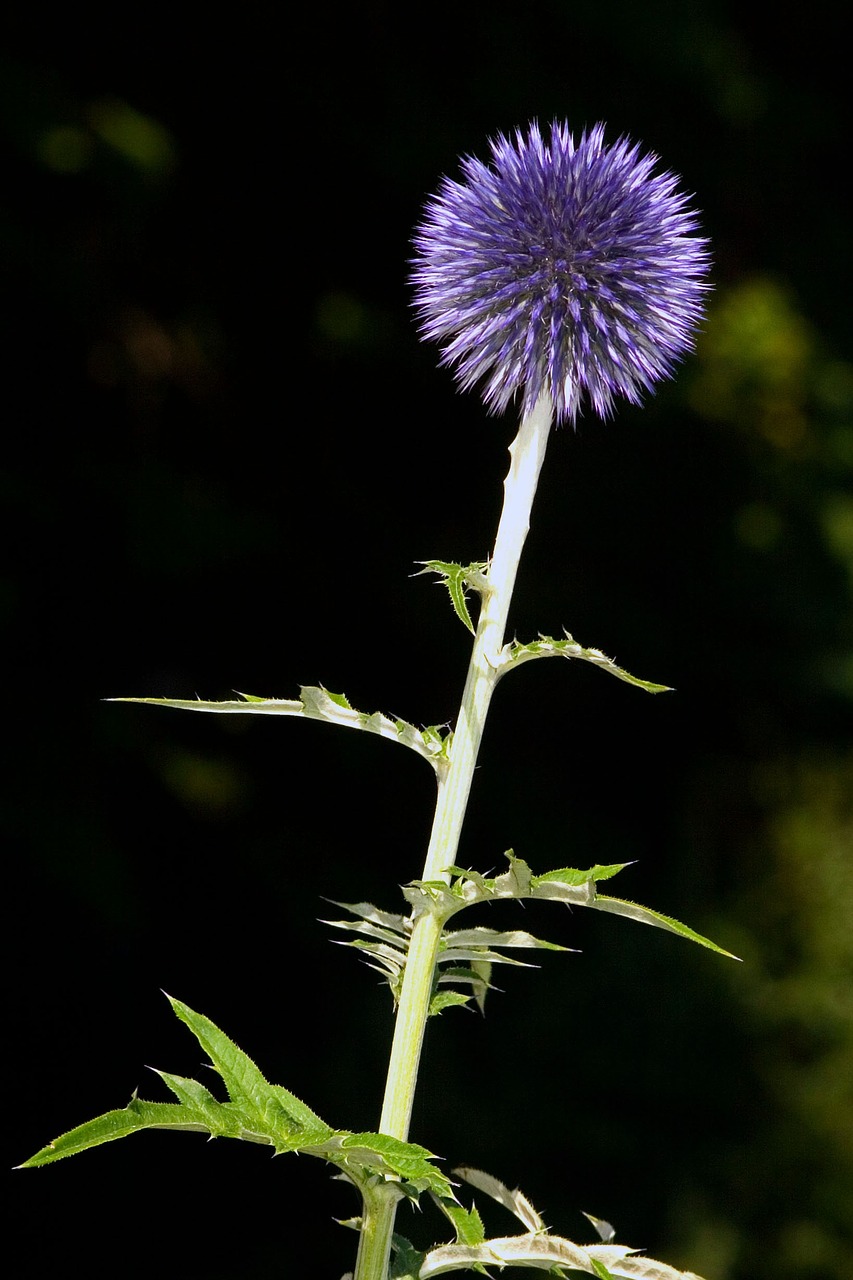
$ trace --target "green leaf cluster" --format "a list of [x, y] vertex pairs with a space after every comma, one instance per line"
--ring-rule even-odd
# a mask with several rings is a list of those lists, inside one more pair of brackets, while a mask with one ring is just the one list
[[210, 1020], [169, 996], [175, 1014], [193, 1033], [225, 1085], [229, 1101], [221, 1103], [201, 1082], [159, 1070], [158, 1074], [179, 1101], [171, 1103], [148, 1102], [133, 1096], [125, 1108], [108, 1112], [56, 1138], [19, 1167], [30, 1168], [45, 1165], [144, 1129], [168, 1129], [206, 1133], [211, 1137], [231, 1137], [271, 1146], [276, 1153], [299, 1152], [320, 1157], [334, 1165], [363, 1191], [380, 1180], [394, 1184], [396, 1194], [416, 1199], [424, 1190], [443, 1197], [452, 1197], [451, 1182], [433, 1163], [431, 1153], [421, 1146], [376, 1133], [356, 1133], [332, 1128], [286, 1088], [269, 1083], [252, 1060]]
[[[402, 890], [413, 909], [412, 917], [386, 912], [369, 903], [335, 903], [357, 919], [325, 921], [329, 926], [360, 935], [349, 942], [388, 981], [396, 1002], [399, 996], [414, 919], [426, 911], [435, 914], [444, 924], [465, 907], [506, 899], [542, 899], [595, 909], [663, 929], [735, 960], [733, 954], [675, 919], [630, 901], [598, 893], [597, 884], [613, 877], [631, 864], [598, 865], [585, 869], [563, 867], [536, 876], [526, 862], [508, 850], [509, 869], [495, 878], [455, 866], [447, 868], [452, 881], [413, 881]], [[494, 963], [531, 967], [503, 951], [518, 948], [569, 951], [566, 947], [519, 930], [499, 931], [480, 926], [468, 929], [442, 932], [430, 1011], [433, 1016], [454, 1005], [465, 1005], [473, 998], [482, 1011]], [[447, 990], [460, 984], [470, 991]]]

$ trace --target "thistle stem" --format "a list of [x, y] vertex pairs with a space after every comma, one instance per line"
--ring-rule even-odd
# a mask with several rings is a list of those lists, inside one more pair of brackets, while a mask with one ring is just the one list
[[[530, 514], [552, 422], [553, 408], [549, 394], [543, 393], [530, 413], [523, 418], [517, 435], [510, 448], [511, 464], [504, 483], [504, 501], [450, 755], [449, 766], [440, 780], [435, 813], [422, 879], [450, 881], [447, 868], [454, 864], [473, 776], [491, 698], [500, 673], [500, 655], [520, 557], [529, 528]], [[407, 1138], [443, 922], [428, 910], [414, 919], [397, 1014], [379, 1131], [402, 1140]], [[355, 1280], [386, 1280], [397, 1200], [366, 1203]]]

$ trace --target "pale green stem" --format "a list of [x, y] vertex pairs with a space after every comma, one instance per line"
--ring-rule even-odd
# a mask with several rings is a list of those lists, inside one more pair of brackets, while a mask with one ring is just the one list
[[[511, 464], [504, 485], [504, 501], [450, 756], [449, 767], [440, 781], [432, 830], [421, 879], [450, 881], [446, 868], [454, 864], [472, 780], [492, 693], [499, 675], [499, 661], [520, 556], [529, 528], [530, 514], [552, 422], [552, 402], [545, 393], [524, 419], [510, 448]], [[431, 998], [442, 923], [432, 912], [422, 913], [414, 921], [397, 1014], [379, 1132], [407, 1140], [423, 1039]], [[373, 1202], [364, 1220], [354, 1280], [386, 1280], [396, 1201]]]
[[365, 1191], [364, 1195], [359, 1246], [355, 1275], [357, 1280], [387, 1280], [392, 1236], [397, 1202], [399, 1194], [393, 1184], [378, 1182], [373, 1187]]

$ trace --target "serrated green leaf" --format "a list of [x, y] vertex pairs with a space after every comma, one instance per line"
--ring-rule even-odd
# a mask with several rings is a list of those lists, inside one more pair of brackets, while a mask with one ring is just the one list
[[[473, 966], [482, 964], [479, 959], [463, 965], [455, 965], [451, 964], [443, 966], [438, 972], [438, 984], [457, 982], [465, 982], [475, 986], [480, 982], [485, 982], [486, 978], [482, 974], [475, 971]], [[491, 969], [491, 965], [487, 963], [486, 967]]]
[[471, 985], [472, 994], [482, 1014], [484, 1010], [484, 1004], [487, 991], [493, 989], [490, 980], [491, 976], [492, 964], [478, 958], [463, 966], [450, 965], [439, 970], [438, 985], [459, 983]]
[[194, 1080], [166, 1072], [157, 1072], [180, 1101], [176, 1103], [152, 1103], [134, 1097], [124, 1110], [109, 1112], [60, 1136], [20, 1167], [38, 1167], [147, 1128], [168, 1128], [237, 1138], [272, 1145], [277, 1152], [300, 1151], [325, 1159], [339, 1167], [358, 1185], [379, 1174], [399, 1185], [399, 1194], [416, 1198], [424, 1190], [452, 1199], [450, 1180], [432, 1163], [431, 1153], [421, 1146], [380, 1134], [334, 1131], [287, 1089], [268, 1083], [254, 1063], [216, 1025], [181, 1002], [168, 997], [177, 1016], [190, 1028], [224, 1081], [231, 1101], [221, 1104], [205, 1086]]
[[416, 880], [402, 887], [403, 895], [413, 908], [416, 914], [432, 913], [447, 920], [465, 904], [460, 893], [442, 881], [422, 881]]
[[204, 1121], [192, 1122], [186, 1108], [177, 1103], [146, 1103], [134, 1097], [125, 1109], [111, 1111], [62, 1134], [18, 1167], [23, 1169], [42, 1166], [148, 1128], [171, 1128], [188, 1131], [206, 1132], [210, 1129]]
[[532, 881], [532, 872], [526, 861], [515, 855], [514, 850], [510, 849], [504, 853], [510, 864], [510, 870], [507, 874], [519, 894], [524, 894]]
[[231, 1101], [221, 1104], [205, 1086], [194, 1080], [166, 1072], [157, 1072], [179, 1100], [178, 1104], [151, 1103], [134, 1096], [124, 1110], [109, 1112], [70, 1131], [41, 1150], [21, 1167], [44, 1164], [150, 1127], [209, 1133], [213, 1137], [224, 1136], [273, 1145], [277, 1152], [306, 1150], [326, 1140], [334, 1131], [288, 1090], [268, 1083], [253, 1062], [209, 1020], [169, 996], [175, 1014], [191, 1029], [225, 1083]]
[[317, 1154], [344, 1169], [358, 1180], [359, 1174], [365, 1172], [401, 1180], [400, 1194], [417, 1196], [420, 1192], [431, 1191], [437, 1195], [452, 1198], [452, 1187], [448, 1178], [432, 1162], [435, 1158], [426, 1148], [382, 1134], [340, 1132], [311, 1150], [310, 1154]]
[[429, 1017], [440, 1015], [445, 1009], [455, 1006], [466, 1006], [473, 997], [460, 992], [446, 990], [437, 992], [430, 1001], [429, 1010]]
[[473, 588], [482, 594], [486, 588], [485, 571], [488, 565], [484, 562], [476, 562], [465, 567], [457, 563], [431, 560], [419, 562], [424, 566], [420, 573], [432, 572], [441, 576], [449, 593], [452, 605], [457, 616], [464, 624], [471, 634], [475, 634], [475, 629], [469, 613], [466, 596], [466, 588]]
[[673, 918], [631, 902], [599, 895], [590, 905], [596, 909], [627, 917], [636, 921], [666, 930], [692, 941], [717, 953], [736, 960], [741, 959]]
[[196, 1111], [202, 1114], [208, 1111], [212, 1119], [223, 1106], [204, 1085], [194, 1080], [159, 1070], [154, 1068], [155, 1073], [162, 1079], [188, 1110]]
[[332, 1131], [317, 1115], [294, 1095], [282, 1087], [269, 1084], [252, 1060], [209, 1019], [196, 1013], [180, 1001], [167, 996], [176, 1014], [191, 1030], [223, 1079], [231, 1100], [261, 1125], [260, 1132], [285, 1130], [289, 1138], [300, 1136], [312, 1141]]
[[[491, 892], [491, 888], [494, 884], [494, 879], [488, 879], [478, 872], [453, 865], [446, 868], [447, 873], [461, 881], [469, 881], [477, 887], [482, 893], [484, 897]], [[455, 886], [451, 886], [451, 891], [454, 887]]]
[[485, 1238], [485, 1233], [481, 1217], [475, 1205], [469, 1211], [456, 1201], [433, 1197], [436, 1203], [454, 1227], [456, 1234], [456, 1242], [465, 1245], [477, 1245], [483, 1242]]
[[533, 877], [536, 883], [556, 881], [575, 886], [581, 885], [591, 881], [595, 882], [611, 878], [633, 863], [620, 864], [600, 865], [584, 870], [572, 868], [562, 868]]
[[343, 709], [352, 711], [353, 707], [344, 693], [336, 694], [328, 690], [322, 690], [325, 694], [334, 704]]
[[[453, 739], [453, 733], [448, 724], [425, 726], [419, 731], [424, 743], [432, 758], [448, 762]], [[396, 722], [407, 729], [411, 727], [404, 721]]]
[[402, 1176], [410, 1176], [425, 1170], [431, 1174], [437, 1172], [429, 1162], [435, 1158], [434, 1154], [420, 1144], [404, 1141], [389, 1135], [367, 1131], [347, 1134], [342, 1140], [341, 1147], [347, 1150], [357, 1149], [379, 1156], [385, 1167]]
[[195, 1012], [182, 1002], [165, 993], [176, 1015], [192, 1032], [222, 1078], [232, 1101], [255, 1108], [255, 1099], [268, 1087], [268, 1083], [252, 1060], [207, 1018]]
[[527, 863], [508, 850], [505, 855], [511, 864], [509, 870], [500, 876], [488, 878], [476, 872], [455, 866], [447, 869], [456, 878], [446, 892], [450, 895], [444, 905], [447, 918], [464, 907], [482, 902], [504, 899], [521, 899], [531, 897], [556, 899], [584, 906], [595, 894], [595, 880], [610, 878], [630, 863], [597, 866], [587, 869], [564, 868], [535, 876]]
[[299, 700], [266, 698], [241, 693], [236, 700], [211, 701], [146, 697], [121, 697], [108, 700], [167, 707], [176, 709], [224, 714], [257, 714], [301, 717], [369, 732], [409, 747], [431, 764], [438, 774], [443, 774], [447, 764], [450, 735], [443, 733], [440, 726], [432, 726], [422, 731], [405, 721], [388, 717], [381, 713], [361, 713], [352, 707], [345, 695], [333, 693], [322, 687], [302, 686]]
[[504, 646], [501, 656], [501, 675], [510, 668], [531, 660], [556, 656], [590, 662], [627, 683], [651, 693], [671, 691], [670, 687], [637, 678], [620, 667], [598, 649], [581, 647], [567, 631], [563, 640], [556, 640], [552, 637], [542, 636], [536, 641], [523, 644], [516, 641]]
[[461, 903], [455, 910], [478, 902], [506, 898], [535, 898], [555, 900], [616, 914], [669, 931], [725, 956], [738, 960], [733, 954], [680, 922], [661, 913], [628, 901], [597, 894], [596, 882], [612, 878], [631, 863], [598, 865], [588, 869], [562, 868], [537, 875], [510, 850], [506, 855], [510, 861], [510, 871], [491, 880], [454, 866], [451, 873], [459, 878], [451, 888], [461, 892]]

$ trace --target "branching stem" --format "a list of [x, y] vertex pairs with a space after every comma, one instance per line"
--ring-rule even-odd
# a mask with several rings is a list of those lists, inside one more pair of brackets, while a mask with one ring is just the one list
[[[504, 485], [504, 501], [451, 751], [449, 766], [439, 784], [435, 813], [422, 880], [450, 880], [446, 868], [454, 864], [474, 771], [492, 694], [498, 678], [498, 666], [518, 565], [529, 528], [530, 514], [554, 413], [549, 396], [545, 392], [522, 423], [510, 449], [511, 463]], [[397, 1014], [379, 1131], [402, 1140], [407, 1139], [427, 1016], [430, 1002], [442, 925], [435, 915], [426, 911], [414, 921]], [[372, 1200], [365, 1207], [355, 1280], [386, 1280], [397, 1200]]]

